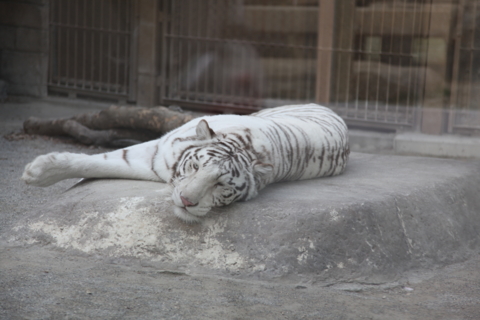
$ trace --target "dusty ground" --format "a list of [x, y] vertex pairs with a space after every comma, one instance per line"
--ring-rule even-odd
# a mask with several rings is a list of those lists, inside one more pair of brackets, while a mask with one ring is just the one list
[[[356, 283], [323, 283], [295, 285], [275, 282], [242, 281], [203, 275], [176, 273], [156, 269], [147, 263], [132, 258], [110, 259], [100, 256], [68, 252], [49, 246], [27, 245], [13, 246], [0, 242], [0, 319], [433, 319], [480, 319], [480, 256], [474, 256], [468, 261], [437, 270], [422, 270], [405, 274], [401, 281], [378, 286], [366, 286]], [[46, 189], [28, 187], [19, 180], [25, 164], [37, 155], [53, 151], [65, 151], [94, 153], [103, 151], [72, 144], [62, 140], [37, 137], [27, 137], [19, 134], [24, 112], [39, 113], [42, 117], [42, 106], [32, 109], [32, 104], [17, 104], [0, 107], [0, 235], [13, 226], [17, 221], [42, 204], [54, 201], [57, 195], [71, 186], [73, 182], [63, 182]], [[65, 115], [79, 112], [73, 109], [58, 109], [53, 116]]]
[[0, 318], [5, 319], [433, 319], [477, 319], [480, 312], [480, 274], [477, 259], [441, 270], [421, 275], [422, 280], [413, 275], [408, 287], [395, 286], [389, 287], [363, 287], [356, 285], [343, 285], [344, 291], [333, 287], [325, 287], [320, 284], [309, 286], [288, 286], [275, 283], [248, 282], [206, 277], [199, 275], [172, 274], [143, 266], [137, 261], [126, 260], [106, 261], [94, 256], [65, 256], [62, 252], [32, 247], [28, 248], [9, 248], [3, 251], [0, 258], [2, 262], [0, 284], [3, 289], [0, 295], [1, 303]]

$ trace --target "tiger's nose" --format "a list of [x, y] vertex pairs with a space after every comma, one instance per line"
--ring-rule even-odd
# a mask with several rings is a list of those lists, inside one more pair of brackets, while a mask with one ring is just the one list
[[182, 202], [185, 207], [195, 206], [196, 204], [189, 201], [189, 200], [182, 196], [180, 196]]

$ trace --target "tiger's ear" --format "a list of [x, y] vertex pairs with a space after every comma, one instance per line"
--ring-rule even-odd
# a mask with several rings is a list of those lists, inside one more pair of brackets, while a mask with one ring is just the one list
[[255, 161], [253, 165], [253, 170], [255, 175], [256, 174], [264, 176], [270, 174], [273, 170], [273, 166], [270, 164], [263, 163], [259, 161]]
[[206, 140], [211, 139], [215, 137], [215, 133], [209, 126], [207, 122], [207, 121], [202, 119], [197, 125], [196, 129], [196, 133], [197, 137], [201, 140]]

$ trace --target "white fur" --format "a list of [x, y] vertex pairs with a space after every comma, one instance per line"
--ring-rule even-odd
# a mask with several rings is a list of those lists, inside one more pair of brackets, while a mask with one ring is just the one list
[[[250, 116], [222, 115], [198, 118], [176, 129], [157, 140], [102, 154], [90, 155], [67, 153], [52, 153], [40, 156], [26, 166], [22, 179], [28, 184], [45, 187], [67, 178], [120, 178], [158, 181], [171, 183], [174, 187], [172, 198], [175, 205], [174, 213], [186, 222], [195, 222], [208, 213], [213, 206], [225, 205], [238, 199], [248, 200], [253, 197], [267, 184], [279, 181], [308, 179], [328, 175], [335, 175], [343, 172], [349, 154], [347, 128], [343, 120], [327, 108], [313, 104], [288, 106], [263, 110]], [[212, 161], [211, 150], [219, 150], [227, 155], [227, 160]], [[237, 176], [231, 172], [239, 172]]]

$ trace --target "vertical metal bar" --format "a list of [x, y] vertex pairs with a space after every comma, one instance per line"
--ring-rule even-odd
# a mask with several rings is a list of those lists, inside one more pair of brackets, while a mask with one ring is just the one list
[[[318, 66], [318, 61], [316, 61], [317, 57], [317, 44], [318, 34], [317, 37], [310, 38], [309, 47], [306, 52], [308, 59], [308, 70], [315, 70], [315, 72], [309, 72], [307, 75], [306, 97], [308, 101], [315, 101], [316, 95], [316, 90], [315, 81], [316, 77], [315, 73]], [[319, 2], [316, 3], [317, 10], [319, 10]]]
[[[219, 101], [221, 104], [227, 103], [226, 92], [226, 85], [225, 81], [219, 81], [221, 82], [217, 85], [219, 86], [219, 90], [218, 94], [220, 98]], [[220, 56], [222, 49], [221, 49], [223, 44], [219, 41], [216, 41], [214, 44], [214, 49], [215, 47], [214, 54], [216, 56]], [[219, 67], [217, 65], [217, 70], [214, 71], [215, 75]]]
[[[380, 91], [380, 77], [382, 65], [381, 60], [381, 51], [380, 53], [380, 58], [378, 62], [378, 66], [377, 68], [378, 74], [376, 88], [376, 97], [374, 115], [374, 119], [375, 121], [379, 121], [378, 114], [379, 116], [379, 105], [380, 95], [379, 97]], [[382, 11], [381, 17], [381, 21], [380, 25], [382, 30], [384, 30], [385, 26], [385, 20], [386, 6], [386, 2], [383, 2], [382, 8], [381, 13]], [[382, 37], [381, 41], [383, 42], [383, 37]], [[383, 36], [383, 32], [382, 31], [382, 36]]]
[[162, 16], [161, 39], [161, 49], [160, 75], [161, 79], [159, 103], [163, 105], [167, 94], [166, 89], [167, 85], [167, 81], [171, 76], [168, 74], [167, 65], [168, 50], [169, 42], [167, 42], [167, 35], [168, 31], [171, 26], [171, 13], [169, 4], [167, 0], [163, 0], [161, 3]]
[[[212, 97], [214, 102], [218, 102], [217, 100], [219, 95], [216, 90], [218, 79], [216, 70], [217, 72], [218, 64], [213, 62], [211, 70], [211, 74], [208, 74], [206, 78], [211, 77], [212, 79], [212, 93], [211, 91]], [[212, 8], [213, 12], [214, 12], [213, 17], [207, 17], [206, 21], [207, 20], [211, 19], [215, 19], [219, 16], [218, 11], [219, 9], [217, 5], [216, 7], [216, 2], [213, 6], [209, 3], [208, 2], [207, 8]], [[217, 41], [212, 41], [214, 42], [209, 43], [208, 48], [207, 50], [208, 54], [216, 55], [215, 49], [216, 47]], [[213, 36], [208, 33], [209, 32], [207, 30], [206, 37], [208, 38], [212, 38]], [[205, 94], [209, 93], [210, 94], [206, 88], [205, 93]], [[208, 26], [207, 29], [208, 30]]]
[[[295, 70], [293, 65], [291, 66], [292, 70], [292, 87], [295, 87], [295, 96], [294, 100], [299, 101], [306, 100], [305, 97], [302, 87], [302, 78], [303, 70], [309, 70], [305, 68], [305, 67], [308, 62], [308, 60], [306, 60], [306, 53], [305, 55], [306, 47], [305, 49], [306, 43], [306, 37], [303, 44], [304, 46], [302, 47], [297, 49], [299, 54], [298, 53], [296, 58], [301, 59], [299, 64], [300, 64], [302, 72], [294, 72], [299, 70]], [[296, 83], [296, 86], [293, 85]], [[304, 36], [306, 36], [305, 33]]]
[[[415, 99], [415, 94], [411, 97], [411, 92], [412, 84], [414, 89], [413, 88], [414, 93], [415, 93], [416, 89], [415, 86], [417, 81], [415, 79], [414, 84], [411, 83], [412, 77], [412, 69], [413, 59], [409, 59], [409, 70], [408, 74], [407, 91], [407, 97], [406, 106], [407, 106], [405, 110], [407, 117], [409, 114], [410, 108], [407, 107], [412, 104], [413, 104], [410, 99]], [[417, 0], [415, 0], [413, 4], [413, 9], [412, 30], [417, 31], [418, 4]], [[413, 49], [411, 44], [410, 49], [410, 53], [412, 49]]]
[[[188, 66], [188, 60], [189, 40], [179, 37], [184, 35], [187, 24], [181, 17], [179, 6], [175, 0], [172, 0], [171, 4], [172, 8], [172, 15], [175, 11], [175, 17], [172, 16], [172, 25], [170, 41], [172, 40], [170, 56], [169, 58], [172, 72], [171, 75], [172, 76], [171, 81], [174, 84], [175, 92], [171, 91], [172, 97], [173, 98], [173, 94], [178, 98], [185, 89], [182, 84], [186, 84], [187, 69], [182, 70], [182, 66]], [[184, 5], [186, 0], [182, 0]]]
[[356, 4], [354, 3], [350, 6], [352, 6], [352, 22], [350, 25], [351, 29], [350, 32], [349, 32], [352, 38], [351, 39], [348, 46], [349, 53], [348, 64], [347, 81], [347, 85], [348, 87], [346, 91], [347, 93], [346, 101], [347, 101], [346, 107], [347, 111], [349, 108], [351, 96], [351, 90], [350, 86], [352, 85], [352, 81], [353, 77], [352, 72], [354, 65], [353, 67], [353, 62], [355, 58], [354, 55], [354, 49], [355, 33], [357, 20], [356, 9]]
[[[119, 73], [121, 62], [120, 64], [121, 59], [120, 52], [120, 40], [122, 36], [121, 32], [120, 34], [121, 28], [120, 24], [121, 18], [121, 13], [123, 13], [124, 12], [120, 12], [117, 16], [117, 32], [118, 30], [116, 37], [116, 59], [114, 60], [116, 64], [115, 71], [116, 69], [115, 88], [115, 93], [120, 93], [119, 89], [120, 89]], [[118, 3], [119, 12], [121, 9], [122, 3], [119, 0]], [[157, 21], [154, 22], [157, 23]]]
[[[365, 57], [364, 52], [365, 51], [364, 44], [364, 40], [365, 38], [363, 32], [363, 28], [365, 21], [365, 10], [360, 10], [361, 14], [360, 25], [362, 26], [359, 43], [360, 49], [359, 49], [361, 54], [360, 56], [362, 61]], [[354, 117], [355, 119], [358, 118], [359, 112], [359, 106], [360, 84], [360, 73], [358, 69], [357, 72], [356, 85], [355, 100]], [[348, 114], [348, 110], [347, 108], [347, 112]]]
[[316, 89], [316, 101], [328, 105], [330, 101], [331, 75], [331, 64], [332, 58], [331, 49], [333, 44], [335, 1], [333, 0], [319, 0], [319, 19], [318, 32], [317, 55]]
[[131, 20], [130, 29], [131, 35], [128, 40], [130, 41], [130, 57], [129, 59], [130, 63], [129, 67], [128, 94], [128, 99], [131, 101], [135, 101], [137, 97], [137, 74], [138, 76], [137, 66], [138, 60], [137, 62], [138, 38], [138, 1], [132, 1], [128, 7], [132, 9], [130, 13], [131, 15]]
[[[335, 105], [348, 100], [349, 80], [350, 71], [349, 69], [352, 56], [350, 50], [353, 37], [353, 29], [355, 9], [355, 1], [351, 0], [346, 0], [344, 1], [336, 1], [335, 22], [334, 27], [336, 31], [335, 35], [334, 52], [335, 52], [334, 59], [335, 68], [334, 69], [335, 74], [333, 78], [333, 92], [335, 101]], [[346, 106], [345, 102], [342, 106]]]
[[[419, 43], [418, 48], [419, 52], [423, 52], [423, 43], [428, 43], [425, 40], [425, 35], [426, 31], [424, 30], [425, 22], [425, 9], [426, 7], [424, 3], [419, 4], [415, 2], [415, 8], [420, 7], [419, 12], [419, 19], [418, 23], [420, 28], [419, 29], [419, 40], [418, 38]], [[414, 83], [412, 87], [413, 91], [413, 98], [415, 102], [412, 105], [417, 106], [421, 103], [421, 92], [420, 92], [422, 85], [419, 72], [415, 73]], [[419, 59], [418, 63], [420, 67], [426, 68], [427, 64], [426, 65], [427, 59], [423, 61]], [[424, 83], [428, 79], [423, 78]], [[428, 38], [428, 30], [427, 32], [427, 40]], [[411, 60], [413, 65], [413, 58], [412, 60]], [[420, 70], [419, 68], [416, 70]], [[413, 43], [412, 46], [413, 48]]]
[[[385, 115], [384, 119], [386, 122], [390, 111], [389, 109], [390, 95], [391, 72], [392, 66], [393, 48], [394, 37], [395, 19], [397, 15], [394, 13], [391, 21], [390, 28], [391, 32], [390, 33], [390, 47], [388, 52], [386, 53], [388, 57], [387, 77], [386, 88]], [[396, 124], [398, 119], [394, 113], [393, 120]], [[396, 0], [394, 0], [393, 6], [397, 8], [397, 4]]]
[[49, 22], [50, 44], [49, 65], [48, 69], [49, 73], [48, 84], [53, 84], [53, 70], [54, 64], [58, 63], [57, 62], [56, 59], [54, 60], [55, 45], [57, 42], [55, 31], [56, 29], [57, 31], [57, 26], [54, 25], [54, 23], [55, 15], [54, 17], [55, 12], [54, 8], [56, 8], [56, 5], [55, 0], [50, 1], [49, 14]]
[[[405, 105], [405, 111], [407, 116], [408, 114], [408, 106], [414, 104], [415, 102], [416, 101], [411, 101], [412, 98], [415, 98], [415, 96], [412, 97], [412, 92], [414, 89], [412, 91], [412, 65], [413, 59], [409, 58], [407, 63], [408, 67], [407, 88], [407, 95]], [[411, 30], [413, 30], [413, 37], [419, 37], [416, 33], [417, 29], [417, 0], [413, 0], [413, 3], [411, 4], [413, 8], [413, 13], [411, 14], [412, 18], [411, 22], [412, 24]], [[408, 40], [410, 44], [409, 51], [410, 55], [411, 54], [413, 49], [413, 42], [414, 38]]]
[[[184, 95], [187, 100], [191, 99], [189, 96], [190, 92], [194, 90], [194, 87], [187, 87], [192, 85], [187, 81], [190, 75], [189, 69], [184, 67], [189, 67], [191, 62], [191, 48], [193, 45], [193, 40], [186, 37], [185, 38], [177, 37], [178, 51], [179, 55], [176, 60], [177, 75], [181, 75], [185, 78], [178, 78], [178, 88], [181, 89], [179, 93]], [[185, 21], [179, 21], [178, 30], [179, 36], [188, 36], [188, 31], [190, 27], [190, 23]], [[179, 18], [182, 16], [181, 6], [177, 6], [177, 14]], [[190, 19], [190, 12], [188, 16]], [[185, 83], [188, 86], [184, 86]]]
[[169, 70], [168, 78], [167, 97], [172, 98], [176, 95], [178, 95], [178, 93], [181, 88], [178, 86], [180, 74], [178, 72], [178, 66], [174, 65], [181, 59], [181, 53], [174, 49], [179, 46], [179, 40], [173, 38], [176, 31], [178, 33], [177, 27], [180, 22], [178, 20], [175, 14], [176, 11], [175, 0], [168, 0], [169, 6], [169, 11], [171, 15], [170, 20], [170, 26], [168, 32], [169, 33], [168, 40], [168, 56], [167, 63]]
[[[371, 66], [371, 62], [373, 54], [372, 48], [371, 45], [370, 46], [367, 50], [368, 50], [367, 54], [368, 58], [367, 65], [368, 72], [366, 84], [367, 95], [367, 99], [365, 100], [364, 109], [364, 119], [367, 120], [368, 118], [368, 109], [370, 101], [369, 99], [368, 92], [370, 92], [370, 81], [371, 73], [370, 75]], [[370, 22], [370, 29], [369, 34], [370, 36], [374, 34], [374, 21], [376, 17], [375, 11], [372, 11], [372, 17], [373, 17]]]
[[[202, 42], [204, 48], [203, 52], [210, 54], [208, 48], [208, 42], [203, 39], [202, 38], [202, 23], [203, 19], [200, 19], [199, 16], [196, 16], [197, 22], [197, 31], [196, 35], [197, 41], [197, 51], [194, 55], [198, 57], [202, 51]], [[203, 101], [207, 101], [208, 85], [208, 80], [210, 76], [213, 77], [210, 73], [211, 68], [207, 68], [205, 75], [205, 80], [203, 84]], [[210, 17], [210, 9], [212, 6], [210, 0], [209, 1], [209, 5], [206, 6], [206, 17], [205, 21], [209, 21], [209, 19], [217, 17]], [[205, 33], [203, 37], [209, 38], [210, 34], [207, 25], [205, 25]], [[197, 94], [195, 97], [195, 100], [200, 101], [202, 92], [200, 90], [200, 95]], [[215, 6], [219, 4], [217, 3], [212, 5]]]
[[[113, 7], [111, 2], [109, 7], [108, 14], [108, 21], [106, 29], [108, 32], [107, 36], [108, 40], [107, 56], [106, 60], [107, 66], [107, 79], [106, 83], [108, 92], [109, 91], [111, 91], [113, 86], [112, 85], [112, 48], [113, 26]], [[99, 66], [102, 67], [104, 66]]]
[[[409, 106], [416, 103], [414, 101], [410, 100], [416, 96], [412, 96], [412, 86], [413, 88], [412, 81], [412, 66], [413, 58], [409, 58], [407, 64], [408, 68], [407, 87], [407, 93], [405, 105], [405, 113], [408, 117]], [[412, 6], [413, 8], [413, 13], [411, 14], [412, 18], [411, 22], [412, 26], [411, 25], [411, 30], [413, 30], [413, 37], [418, 37], [418, 34], [416, 34], [417, 28], [417, 0], [413, 0]], [[409, 43], [410, 43], [409, 52], [411, 55], [413, 48], [413, 40], [416, 38], [411, 38], [413, 39], [408, 39]]]
[[468, 48], [469, 52], [469, 76], [467, 88], [468, 88], [468, 93], [466, 99], [465, 109], [471, 109], [472, 101], [472, 88], [474, 80], [473, 64], [475, 48], [476, 15], [477, 9], [477, 1], [473, 1], [473, 10], [472, 29], [472, 34], [470, 44], [470, 48]]
[[91, 90], [94, 90], [95, 84], [94, 86], [95, 80], [95, 52], [94, 50], [95, 48], [94, 42], [95, 38], [95, 33], [94, 31], [95, 27], [94, 23], [95, 19], [94, 20], [95, 12], [95, 8], [94, 6], [95, 0], [90, 0], [91, 6], [91, 14], [90, 16], [92, 17], [91, 28], [92, 28], [91, 35], [92, 36], [91, 43]]
[[66, 45], [66, 52], [65, 56], [66, 60], [65, 79], [65, 86], [67, 87], [69, 86], [70, 74], [70, 52], [70, 29], [71, 31], [70, 22], [70, 14], [71, 12], [70, 7], [71, 1], [67, 1], [66, 4], [66, 12], [64, 26], [65, 24]]
[[[294, 100], [297, 101], [305, 100], [305, 97], [302, 98], [302, 77], [298, 77], [298, 75], [304, 73], [294, 72], [297, 70], [294, 70], [294, 66], [293, 65], [291, 66], [292, 70], [292, 88], [295, 87], [295, 96]], [[302, 60], [299, 60], [299, 64], [301, 67], [300, 71], [301, 70], [308, 70], [304, 67], [307, 63], [305, 52], [306, 48], [305, 48], [307, 44], [306, 43], [307, 38], [305, 33], [302, 35], [305, 37], [303, 42], [303, 46], [298, 48], [297, 51], [296, 58]], [[296, 83], [296, 86], [293, 85]]]
[[[266, 19], [261, 15], [265, 13], [263, 12], [259, 12], [261, 13], [257, 13], [256, 17], [261, 21], [262, 21], [262, 25], [260, 29], [262, 31], [261, 34], [261, 39], [265, 39], [265, 27]], [[269, 94], [273, 91], [271, 90], [272, 86], [272, 81], [268, 81], [264, 82], [264, 92], [266, 93], [268, 92]], [[269, 57], [272, 55], [270, 54], [273, 50], [273, 46], [269, 43], [265, 43], [265, 47], [266, 56]], [[267, 60], [267, 64], [271, 59]], [[271, 98], [270, 94], [267, 98]]]
[[174, 93], [178, 95], [181, 89], [179, 85], [180, 81], [179, 77], [181, 76], [179, 72], [179, 68], [175, 64], [181, 58], [181, 54], [180, 49], [176, 57], [177, 61], [174, 60], [175, 54], [175, 45], [180, 46], [179, 41], [175, 41], [174, 37], [175, 31], [179, 32], [174, 28], [180, 23], [179, 19], [176, 19], [176, 13], [175, 0], [171, 0], [169, 3], [170, 7], [171, 17], [170, 21], [169, 40], [170, 41], [169, 48], [169, 55], [168, 60], [169, 70], [168, 98], [174, 98]]
[[[334, 71], [333, 80], [335, 83], [334, 89], [335, 91], [334, 95], [335, 102], [334, 100], [333, 105], [338, 106], [339, 102], [340, 89], [340, 81], [342, 80], [340, 76], [340, 66], [343, 54], [342, 48], [342, 44], [338, 39], [336, 44], [337, 48], [333, 48], [332, 49], [332, 54], [335, 52], [335, 57], [334, 62], [335, 66]], [[345, 25], [345, 1], [342, 1], [341, 5], [337, 3], [337, 6], [340, 6], [340, 13], [341, 11], [340, 17], [341, 19], [340, 23], [340, 27]], [[340, 38], [345, 31], [343, 27], [336, 30], [338, 34], [334, 35], [336, 39]]]
[[[102, 90], [103, 86], [103, 44], [104, 28], [105, 30], [103, 23], [104, 23], [105, 13], [105, 1], [107, 0], [100, 0], [100, 17], [99, 21], [100, 25], [100, 30], [97, 31], [98, 33], [100, 45], [98, 49], [99, 53], [98, 60], [99, 64], [98, 69], [98, 77], [100, 81], [100, 88], [98, 89]], [[110, 4], [110, 8], [112, 7]]]
[[[243, 86], [242, 91], [243, 92], [239, 93], [247, 99], [242, 103], [248, 106], [253, 106], [253, 89], [255, 77], [255, 72], [252, 68], [252, 60], [253, 56], [246, 51], [244, 51], [242, 59], [242, 72], [247, 74], [245, 81], [243, 81], [242, 86]], [[293, 82], [292, 85], [293, 88]]]
[[[191, 14], [193, 10], [188, 10], [188, 15], [187, 22], [185, 27], [185, 34], [189, 39], [185, 40], [187, 46], [186, 51], [187, 49], [186, 55], [187, 61], [186, 63], [187, 67], [186, 72], [187, 70], [186, 79], [188, 84], [190, 84], [190, 80], [191, 76], [190, 72], [194, 56], [196, 56], [191, 52], [196, 50], [191, 48], [195, 45], [198, 50], [198, 39], [191, 40], [192, 35], [191, 28], [193, 27], [192, 16]], [[198, 81], [196, 81], [193, 88], [186, 88], [187, 90], [186, 95], [188, 100], [194, 99], [198, 94]], [[190, 6], [191, 5], [192, 1], [189, 1]], [[193, 92], [191, 95], [191, 90]], [[179, 69], [181, 68], [179, 65]], [[196, 9], [197, 12], [197, 8]]]
[[[404, 37], [404, 33], [406, 22], [406, 18], [407, 4], [405, 1], [404, 4], [402, 14], [402, 18], [401, 37], [400, 46], [399, 50], [400, 54], [398, 58], [400, 62], [402, 57], [403, 53], [403, 47], [405, 39]], [[398, 78], [397, 82], [397, 97], [395, 107], [395, 117], [398, 117], [399, 110], [400, 104], [400, 82]], [[400, 75], [398, 74], [397, 74], [397, 78]]]
[[[288, 47], [283, 48], [286, 52], [283, 58], [278, 59], [279, 63], [283, 64], [280, 70], [283, 71], [283, 77], [286, 79], [288, 86], [286, 87], [291, 88], [290, 83], [290, 79], [288, 70], [290, 69], [288, 65], [293, 63], [289, 62], [286, 63], [281, 61], [284, 59], [288, 61], [288, 59], [295, 59], [295, 55], [292, 56], [290, 52], [295, 51], [295, 42], [292, 43], [292, 35], [288, 33], [287, 37], [287, 41]], [[289, 90], [285, 90], [285, 93], [279, 92], [279, 99], [285, 99], [289, 100], [291, 99], [289, 95], [291, 89]], [[294, 16], [290, 15], [285, 23], [287, 30], [292, 29], [293, 22], [291, 18]], [[282, 74], [280, 74], [281, 79], [282, 78]]]
[[128, 53], [129, 51], [129, 40], [131, 33], [131, 29], [130, 12], [132, 5], [130, 0], [125, 3], [125, 22], [124, 31], [129, 33], [123, 36], [124, 46], [124, 54], [123, 52], [124, 64], [122, 89], [122, 93], [127, 94], [129, 93], [128, 86], [128, 70], [130, 62], [130, 58]]
[[[196, 34], [197, 42], [197, 49], [194, 55], [195, 57], [199, 57], [202, 51], [202, 47], [204, 48], [203, 52], [208, 54], [208, 45], [207, 41], [203, 40], [201, 36], [208, 37], [207, 34], [202, 35], [202, 19], [196, 15], [197, 21], [197, 36]], [[203, 92], [201, 88], [198, 89], [200, 90], [199, 94], [195, 95], [195, 100], [200, 101], [203, 93], [203, 97], [203, 101], [207, 100], [206, 99], [209, 72], [209, 68], [207, 68], [205, 74], [205, 81], [203, 81]], [[207, 5], [205, 14], [206, 16], [206, 21], [208, 21], [208, 12], [211, 7], [210, 5]], [[208, 32], [208, 24], [205, 24], [205, 33]], [[198, 1], [197, 4], [198, 6]]]
[[[62, 32], [63, 28], [59, 25], [57, 25], [57, 77], [57, 85], [61, 85], [61, 77], [63, 70], [62, 71], [63, 61], [61, 51], [61, 46], [62, 42], [61, 40]], [[61, 22], [61, 14], [62, 10], [61, 5], [62, 2], [58, 1], [60, 2], [57, 2], [58, 6], [57, 5], [58, 11], [58, 23]]]
[[453, 61], [452, 79], [449, 112], [448, 127], [447, 132], [452, 134], [455, 120], [455, 110], [457, 102], [459, 86], [458, 87], [459, 75], [460, 51], [461, 46], [462, 34], [463, 19], [465, 4], [465, 0], [460, 0], [457, 11], [457, 20], [455, 28], [455, 37], [454, 35], [455, 43]]
[[170, 0], [169, 3], [171, 15], [170, 22], [169, 36], [168, 39], [169, 43], [168, 48], [169, 48], [168, 61], [169, 71], [168, 94], [168, 98], [174, 98], [174, 95], [178, 95], [180, 88], [179, 86], [180, 80], [179, 81], [180, 74], [178, 71], [178, 63], [181, 57], [179, 50], [175, 51], [175, 46], [180, 46], [179, 40], [173, 38], [176, 31], [178, 33], [177, 27], [180, 22], [176, 15], [176, 11], [175, 0]]
[[60, 84], [62, 67], [63, 61], [61, 51], [61, 43], [62, 29], [59, 22], [60, 22], [61, 6], [61, 5], [60, 1], [57, 1], [57, 18], [56, 22], [57, 26], [56, 39], [57, 63], [56, 68], [56, 84], [58, 85]]
[[78, 86], [78, 42], [79, 22], [78, 24], [79, 16], [79, 0], [75, 1], [75, 9], [74, 16], [75, 14], [74, 27], [74, 87], [77, 88]]
[[[293, 62], [288, 64], [286, 70], [288, 75], [288, 79], [289, 87], [291, 88], [288, 100], [299, 101], [299, 93], [296, 89], [294, 85], [296, 81], [295, 77], [296, 75], [296, 71], [303, 66], [304, 61], [299, 60], [302, 56], [301, 51], [303, 50], [302, 47], [305, 43], [305, 37], [306, 35], [304, 31], [299, 37], [294, 37], [295, 40], [293, 44], [294, 46], [292, 49], [292, 56]], [[298, 23], [297, 19], [298, 15], [292, 15], [287, 26], [288, 29], [292, 29]], [[296, 39], [302, 39], [301, 43]], [[295, 6], [294, 2], [291, 6]]]
[[[424, 54], [424, 61], [420, 61], [424, 69], [423, 76], [423, 81], [420, 85], [416, 86], [420, 92], [418, 94], [420, 98], [419, 105], [420, 108], [423, 108], [425, 101], [426, 93], [427, 71], [429, 64], [429, 60], [428, 58], [430, 46], [429, 42], [431, 30], [432, 17], [433, 11], [433, 5], [432, 0], [428, 0], [423, 4], [423, 8], [427, 9], [425, 17], [425, 9], [423, 11], [422, 18], [426, 23], [421, 23], [422, 29], [421, 28], [422, 39], [420, 49]], [[443, 125], [441, 129], [443, 132]]]
[[[185, 26], [180, 25], [180, 29], [183, 29], [184, 35], [188, 37], [181, 42], [184, 42], [186, 46], [185, 51], [185, 57], [186, 59], [185, 63], [187, 67], [186, 70], [187, 71], [186, 76], [186, 83], [190, 85], [190, 80], [191, 75], [190, 73], [194, 55], [192, 53], [193, 47], [198, 45], [197, 40], [192, 39], [191, 29], [193, 24], [192, 19], [193, 19], [191, 14], [193, 10], [188, 10], [188, 14], [187, 18], [188, 22], [185, 22]], [[193, 84], [193, 87], [187, 88], [186, 93], [186, 99], [190, 100], [196, 96], [198, 89], [198, 82]], [[181, 16], [181, 9], [177, 9], [179, 10], [179, 16]], [[190, 1], [187, 2], [191, 5], [193, 3]], [[179, 70], [181, 70], [181, 65], [179, 65]], [[182, 63], [185, 61], [181, 61]]]
[[83, 30], [83, 50], [82, 73], [83, 77], [82, 84], [82, 89], [85, 89], [86, 87], [87, 78], [86, 74], [87, 60], [87, 54], [86, 50], [87, 44], [87, 39], [88, 31], [86, 30], [87, 24], [87, 19], [86, 21], [87, 13], [87, 0], [82, 0], [84, 1], [83, 18], [84, 18], [83, 25], [84, 29]]
[[[423, 110], [425, 102], [426, 90], [427, 74], [429, 62], [428, 59], [429, 43], [431, 28], [433, 5], [431, 0], [430, 1], [430, 5], [424, 4], [423, 3], [422, 20], [427, 18], [429, 20], [425, 23], [421, 23], [422, 28], [421, 28], [420, 32], [422, 36], [421, 39], [422, 39], [421, 44], [419, 47], [420, 52], [424, 52], [424, 61], [419, 61], [424, 70], [423, 75], [423, 83], [415, 86], [419, 91], [417, 94], [420, 100], [417, 104], [417, 109], [421, 108]], [[422, 121], [421, 117], [417, 117], [413, 116], [413, 125], [416, 130], [421, 129], [422, 125], [421, 121]], [[425, 17], [425, 9], [428, 8], [428, 12], [427, 17]], [[443, 131], [443, 124], [439, 129], [439, 131]], [[418, 81], [420, 81], [420, 78], [417, 74]], [[427, 30], [423, 30], [426, 25]], [[422, 54], [419, 55], [422, 57]], [[443, 113], [442, 116], [443, 119]]]
[[[222, 99], [222, 103], [227, 103], [229, 102], [227, 89], [228, 90], [226, 81], [222, 81], [222, 95], [221, 93]], [[225, 43], [218, 41], [216, 43], [217, 47], [218, 45], [219, 51], [220, 52], [216, 53], [219, 57], [220, 56], [222, 55], [222, 51], [224, 51], [225, 47]]]
[[[428, 42], [430, 31], [430, 25], [432, 12], [433, 8], [431, 6], [427, 6], [426, 3], [420, 4], [422, 8], [421, 14], [420, 27], [421, 40], [419, 46], [419, 51], [424, 52], [425, 60], [419, 60], [420, 66], [424, 68], [424, 72], [423, 83], [418, 83], [421, 79], [418, 74], [417, 79], [417, 83], [414, 87], [416, 88], [417, 103], [420, 107], [423, 106], [425, 93], [425, 85], [427, 72], [428, 62]], [[425, 12], [427, 8], [429, 9], [427, 14], [425, 17]], [[425, 31], [425, 25], [428, 28]], [[427, 19], [427, 21], [424, 20]], [[422, 55], [419, 56], [422, 57]]]
[[[286, 56], [288, 55], [288, 46], [281, 46], [276, 49], [280, 51], [283, 50], [283, 54], [281, 54], [275, 55], [276, 58], [274, 59], [276, 67], [277, 71], [278, 69], [277, 75], [279, 79], [283, 79], [283, 74], [282, 69], [283, 67], [281, 59]], [[279, 99], [280, 101], [283, 97], [282, 96], [282, 91], [280, 90], [275, 90], [276, 94], [275, 98]], [[274, 22], [276, 26], [277, 25], [282, 22], [278, 22], [279, 16], [275, 15], [273, 16], [278, 20]], [[285, 35], [282, 40], [282, 44], [284, 45], [289, 43], [285, 41]]]

